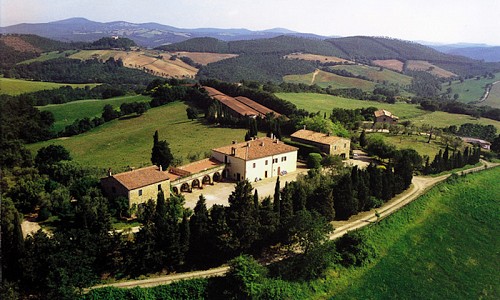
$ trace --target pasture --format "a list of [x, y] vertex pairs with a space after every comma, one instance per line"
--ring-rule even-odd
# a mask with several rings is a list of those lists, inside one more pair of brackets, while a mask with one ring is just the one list
[[347, 88], [352, 88], [354, 87], [359, 88], [365, 91], [372, 91], [375, 87], [376, 84], [373, 82], [356, 78], [346, 77], [323, 71], [318, 70], [309, 74], [295, 75], [288, 75], [283, 78], [285, 82], [294, 83], [301, 83], [309, 85], [316, 84], [323, 88], [330, 87], [334, 89]]
[[402, 72], [404, 67], [404, 63], [398, 60], [394, 59], [390, 59], [386, 60], [374, 60], [371, 62], [375, 65], [383, 67], [389, 69], [399, 72]]
[[34, 81], [17, 79], [7, 78], [0, 77], [0, 94], [17, 95], [24, 93], [28, 93], [43, 90], [56, 89], [65, 86], [78, 87], [83, 88], [86, 86], [94, 87], [99, 84], [69, 84], [48, 82]]
[[[450, 88], [452, 97], [455, 93], [459, 94], [459, 98], [456, 100], [461, 102], [466, 103], [480, 100], [485, 92], [486, 85], [497, 81], [500, 76], [500, 73], [496, 73], [494, 78], [486, 78], [482, 77], [478, 80], [475, 78], [465, 80], [461, 83], [460, 81], [453, 81], [451, 85], [448, 83], [444, 83], [442, 86], [442, 90], [443, 92]], [[495, 98], [491, 98], [493, 103]], [[483, 105], [484, 102], [479, 105]]]
[[104, 61], [112, 57], [117, 60], [120, 59], [123, 61], [125, 67], [133, 68], [142, 70], [146, 70], [160, 76], [169, 77], [184, 77], [191, 78], [195, 76], [198, 71], [197, 69], [185, 63], [178, 59], [174, 60], [170, 60], [171, 55], [165, 52], [153, 51], [132, 51], [110, 50], [83, 50], [68, 57], [84, 60], [96, 58]]
[[35, 62], [41, 62], [57, 58], [66, 57], [67, 57], [78, 52], [78, 50], [68, 50], [66, 51], [54, 51], [50, 52], [42, 53], [39, 57], [23, 61], [18, 64], [27, 64]]
[[289, 59], [297, 59], [313, 61], [319, 61], [322, 63], [334, 62], [339, 63], [350, 62], [348, 60], [333, 56], [329, 56], [313, 54], [303, 53], [294, 53], [286, 55], [285, 54], [284, 58]]
[[133, 96], [127, 96], [108, 99], [95, 99], [75, 101], [62, 104], [54, 104], [37, 107], [40, 111], [49, 111], [53, 113], [55, 120], [53, 127], [53, 132], [58, 132], [64, 129], [68, 125], [72, 124], [77, 119], [81, 119], [87, 117], [91, 119], [98, 116], [101, 116], [104, 106], [108, 104], [112, 105], [116, 109], [118, 109], [122, 103], [139, 102], [145, 102], [151, 100], [149, 96], [137, 95]]
[[484, 101], [478, 104], [479, 105], [484, 106], [482, 105], [487, 105], [496, 108], [500, 108], [500, 82], [494, 84], [487, 99]]
[[150, 165], [151, 151], [154, 131], [158, 129], [160, 140], [165, 140], [169, 143], [174, 158], [183, 159], [184, 163], [188, 162], [185, 156], [198, 154], [202, 156], [211, 149], [229, 144], [234, 140], [243, 141], [246, 129], [237, 129], [221, 128], [203, 124], [199, 121], [192, 121], [187, 118], [186, 110], [187, 106], [180, 102], [174, 102], [163, 106], [151, 109], [141, 116], [122, 120], [114, 120], [98, 127], [86, 133], [67, 138], [61, 138], [29, 145], [28, 148], [35, 153], [40, 148], [51, 144], [62, 145], [70, 151], [74, 161], [87, 166], [97, 167], [104, 170], [110, 167], [116, 172], [127, 170], [128, 166], [135, 167]]
[[497, 181], [500, 176], [500, 167], [475, 174], [471, 174], [437, 186], [395, 214], [363, 230], [368, 238], [368, 242], [376, 247], [378, 254], [374, 261], [363, 267], [332, 272], [326, 280], [319, 280], [311, 283], [317, 288], [327, 293], [316, 293], [317, 297], [322, 299], [334, 296], [337, 299], [498, 299], [500, 291], [499, 255], [498, 250], [499, 242], [500, 188]]
[[383, 103], [379, 102], [350, 99], [323, 94], [303, 93], [276, 93], [278, 97], [293, 103], [299, 108], [312, 112], [330, 113], [333, 108], [355, 109], [373, 106], [382, 109], [386, 109], [400, 118], [400, 121], [409, 120], [414, 124], [418, 126], [425, 124], [431, 125], [435, 127], [447, 127], [451, 125], [459, 125], [467, 123], [486, 125], [494, 125], [500, 132], [500, 122], [485, 118], [476, 119], [468, 115], [452, 114], [440, 111], [430, 112], [421, 109], [416, 105], [398, 102], [394, 104]]
[[441, 68], [426, 61], [416, 60], [408, 60], [406, 68], [407, 70], [426, 71], [436, 76], [446, 78], [450, 77], [457, 76], [457, 75], [451, 72]]
[[345, 70], [355, 75], [359, 75], [364, 76], [375, 82], [379, 83], [386, 82], [390, 84], [397, 84], [403, 87], [407, 86], [411, 84], [412, 78], [409, 76], [398, 73], [385, 68], [380, 72], [379, 68], [363, 65], [357, 65], [338, 65], [330, 67], [336, 70]]

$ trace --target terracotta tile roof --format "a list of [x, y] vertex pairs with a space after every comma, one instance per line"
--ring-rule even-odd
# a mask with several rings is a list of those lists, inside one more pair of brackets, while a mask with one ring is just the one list
[[400, 119], [398, 117], [394, 115], [390, 112], [386, 110], [382, 109], [374, 112], [376, 118], [384, 116], [389, 117], [396, 119]]
[[151, 185], [160, 182], [170, 179], [166, 172], [158, 170], [160, 169], [156, 166], [151, 166], [114, 175], [111, 176], [114, 178], [129, 190], [133, 190], [142, 187]]
[[347, 140], [347, 139], [340, 137], [326, 134], [309, 130], [303, 129], [301, 129], [292, 134], [291, 137], [293, 137], [311, 141], [327, 145], [331, 145], [339, 141], [343, 140]]
[[279, 118], [280, 114], [273, 110], [250, 99], [246, 97], [240, 96], [237, 97], [235, 97], [235, 99], [244, 104], [250, 107], [255, 110], [264, 115], [268, 113], [274, 113], [275, 116]]
[[[272, 139], [267, 137], [263, 137], [254, 140], [230, 145], [214, 149], [211, 150], [217, 152], [230, 156], [233, 156], [245, 160], [251, 160], [275, 155], [292, 152], [298, 150], [298, 148], [288, 145], [287, 145], [280, 141], [276, 142], [276, 141]], [[234, 150], [234, 156], [233, 153], [233, 148]]]
[[219, 161], [214, 158], [209, 158], [197, 161], [196, 161], [186, 165], [174, 168], [185, 172], [185, 175], [183, 175], [178, 172], [176, 172], [170, 168], [168, 174], [172, 182], [176, 180], [176, 179], [194, 174], [222, 165], [223, 163]]

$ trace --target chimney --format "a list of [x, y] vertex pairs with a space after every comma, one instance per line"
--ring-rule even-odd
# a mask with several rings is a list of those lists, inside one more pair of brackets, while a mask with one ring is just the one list
[[247, 144], [246, 151], [245, 159], [247, 160], [248, 159], [249, 149], [250, 146], [248, 142]]
[[162, 172], [163, 171], [162, 166], [160, 163], [159, 167], [159, 171]]
[[303, 125], [303, 130], [306, 130], [306, 125]]
[[111, 177], [112, 175], [112, 170], [110, 167], [107, 172], [108, 173], [108, 177]]
[[231, 149], [231, 155], [235, 155], [236, 149], [237, 148], [233, 147]]
[[237, 142], [238, 141], [234, 140], [233, 139], [232, 144], [236, 144]]
[[327, 136], [330, 136], [331, 134], [328, 130]]
[[264, 142], [262, 141], [260, 144], [260, 146], [264, 146]]

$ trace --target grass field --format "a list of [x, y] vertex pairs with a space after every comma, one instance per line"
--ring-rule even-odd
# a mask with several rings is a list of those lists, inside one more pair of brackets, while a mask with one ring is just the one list
[[108, 99], [103, 99], [83, 100], [65, 103], [66, 104], [55, 104], [38, 107], [39, 110], [44, 111], [49, 111], [53, 113], [55, 120], [53, 131], [58, 132], [64, 129], [68, 125], [72, 124], [77, 119], [81, 119], [85, 117], [94, 118], [92, 117], [101, 116], [104, 105], [110, 104], [117, 109], [123, 103], [137, 102], [150, 101], [150, 96], [137, 95], [135, 96], [127, 96]]
[[324, 94], [302, 93], [276, 93], [278, 97], [293, 103], [299, 108], [305, 109], [310, 112], [322, 112], [330, 113], [333, 108], [353, 109], [373, 106], [378, 108], [387, 110], [399, 117], [401, 121], [410, 120], [416, 125], [428, 124], [437, 127], [447, 127], [451, 125], [460, 125], [465, 123], [469, 123], [485, 125], [494, 125], [500, 132], [500, 122], [485, 118], [476, 119], [467, 115], [453, 114], [438, 111], [434, 112], [425, 111], [412, 104], [402, 103], [389, 104], [372, 101], [367, 101], [343, 98]]
[[79, 51], [77, 50], [68, 50], [63, 52], [55, 51], [43, 53], [39, 57], [24, 61], [19, 63], [20, 64], [28, 64], [34, 62], [41, 62], [53, 59], [63, 57], [67, 57]]
[[300, 75], [290, 75], [284, 76], [284, 81], [291, 83], [302, 83], [310, 85], [312, 84], [316, 84], [324, 88], [330, 86], [335, 89], [342, 88], [352, 88], [354, 87], [359, 88], [365, 91], [371, 91], [374, 89], [376, 84], [373, 82], [356, 78], [346, 77], [337, 75], [332, 73], [321, 71], [317, 71], [312, 73]]
[[446, 78], [454, 76], [456, 76], [456, 74], [441, 68], [426, 61], [416, 60], [408, 60], [406, 68], [409, 70], [426, 71], [436, 76]]
[[379, 68], [363, 65], [337, 65], [330, 68], [340, 70], [345, 70], [355, 75], [359, 75], [364, 76], [376, 82], [380, 82], [381, 83], [385, 81], [391, 84], [398, 84], [404, 87], [411, 84], [412, 77], [398, 73], [385, 68], [380, 72]]
[[348, 62], [350, 61], [337, 57], [333, 56], [318, 55], [316, 54], [302, 53], [293, 53], [291, 54], [285, 55], [284, 58], [289, 59], [296, 59], [314, 61], [320, 61], [321, 63], [334, 62], [341, 62], [339, 63]]
[[500, 295], [500, 256], [498, 251], [500, 244], [498, 233], [500, 229], [500, 187], [497, 183], [500, 176], [500, 167], [490, 170], [460, 178], [456, 182], [439, 185], [400, 211], [377, 224], [364, 229], [371, 243], [378, 248], [378, 256], [375, 261], [364, 267], [334, 272], [328, 279], [312, 283], [318, 290], [327, 291], [323, 293], [317, 293], [315, 298], [324, 299], [333, 296], [337, 299], [498, 299]]
[[151, 109], [140, 117], [123, 120], [115, 120], [98, 127], [86, 133], [68, 138], [64, 138], [28, 145], [29, 149], [35, 152], [40, 148], [52, 144], [61, 145], [67, 148], [75, 161], [87, 166], [93, 166], [105, 169], [111, 167], [116, 172], [126, 170], [127, 166], [137, 167], [150, 165], [150, 160], [153, 136], [155, 129], [159, 131], [160, 140], [166, 140], [169, 144], [175, 158], [180, 158], [187, 162], [186, 158], [187, 154], [203, 154], [213, 148], [230, 144], [232, 140], [243, 141], [246, 129], [232, 129], [207, 126], [197, 121], [187, 120], [186, 105], [180, 102], [175, 102], [167, 105]]
[[[451, 88], [451, 93], [452, 97], [456, 92], [459, 96], [458, 101], [465, 103], [477, 101], [482, 97], [485, 92], [485, 88], [487, 84], [492, 83], [498, 81], [500, 77], [500, 73], [496, 73], [494, 79], [488, 78], [481, 77], [480, 81], [475, 78], [464, 80], [463, 84], [459, 81], [453, 81], [451, 86], [447, 83], [442, 84], [442, 91], [445, 92], [449, 88]], [[500, 106], [500, 96], [496, 98], [497, 100], [497, 106]], [[484, 102], [480, 104], [483, 105]], [[492, 101], [494, 103], [496, 102]]]
[[0, 77], [0, 94], [17, 95], [24, 93], [36, 92], [37, 91], [51, 89], [59, 88], [65, 86], [80, 87], [82, 88], [86, 86], [94, 87], [98, 84], [65, 84], [49, 82], [32, 81], [24, 80], [17, 79], [5, 78]]
[[427, 144], [428, 136], [420, 135], [395, 135], [383, 133], [367, 133], [367, 137], [376, 136], [382, 136], [384, 141], [385, 141], [389, 144], [393, 145], [398, 149], [413, 149], [419, 153], [422, 156], [426, 155], [430, 157], [431, 162], [440, 149], [445, 149], [445, 145], [440, 142], [439, 137], [437, 140], [433, 138], [431, 142]]
[[500, 108], [500, 82], [494, 84], [487, 99], [483, 102], [480, 103], [481, 106], [486, 105], [496, 108]]

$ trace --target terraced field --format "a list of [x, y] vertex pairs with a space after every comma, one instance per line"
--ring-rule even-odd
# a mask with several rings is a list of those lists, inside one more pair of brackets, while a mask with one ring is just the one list
[[376, 82], [380, 82], [381, 83], [385, 81], [392, 84], [398, 84], [402, 86], [406, 86], [411, 84], [412, 77], [405, 75], [392, 71], [388, 69], [384, 69], [380, 72], [379, 68], [363, 65], [337, 65], [330, 68], [337, 70], [345, 70], [355, 75], [359, 75], [364, 76]]
[[341, 76], [332, 73], [321, 71], [317, 71], [308, 74], [298, 75], [288, 75], [283, 78], [285, 82], [296, 83], [301, 83], [310, 85], [315, 83], [321, 87], [325, 88], [330, 86], [335, 89], [344, 88], [349, 88], [356, 87], [361, 89], [365, 91], [372, 91], [375, 87], [376, 83], [369, 81], [360, 79]]
[[24, 93], [28, 93], [43, 90], [54, 89], [59, 88], [65, 86], [78, 87], [82, 88], [86, 86], [94, 87], [98, 84], [65, 84], [49, 82], [45, 82], [24, 80], [8, 78], [4, 78], [0, 77], [0, 94], [17, 95]]
[[68, 149], [75, 161], [84, 165], [98, 167], [104, 171], [111, 166], [115, 172], [124, 171], [129, 166], [138, 167], [150, 164], [152, 141], [155, 130], [159, 131], [160, 140], [167, 140], [175, 158], [179, 158], [187, 162], [186, 155], [191, 154], [203, 154], [213, 148], [229, 144], [234, 140], [243, 140], [246, 129], [234, 129], [214, 127], [195, 121], [190, 121], [187, 117], [185, 104], [180, 102], [174, 102], [167, 105], [151, 109], [142, 116], [123, 120], [114, 120], [83, 134], [68, 138], [62, 138], [34, 144], [28, 145], [29, 150], [36, 151], [42, 147], [52, 144], [61, 145]]

